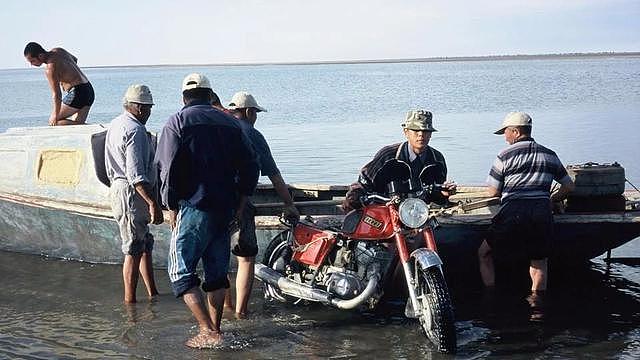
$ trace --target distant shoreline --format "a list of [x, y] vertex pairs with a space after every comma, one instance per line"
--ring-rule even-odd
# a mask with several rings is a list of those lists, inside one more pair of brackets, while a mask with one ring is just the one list
[[[594, 58], [619, 57], [640, 57], [640, 52], [596, 52], [592, 53], [575, 53], [541, 54], [496, 55], [474, 56], [444, 57], [410, 58], [386, 59], [337, 60], [285, 62], [287, 61], [232, 63], [201, 63], [179, 64], [149, 64], [127, 65], [102, 65], [82, 67], [87, 69], [98, 68], [131, 68], [154, 67], [193, 67], [216, 66], [251, 66], [282, 65], [316, 65], [339, 64], [373, 64], [396, 63], [447, 62], [499, 61], [508, 60], [537, 60], [560, 59], [572, 59], [581, 58], [585, 59]], [[1, 69], [4, 70], [17, 70], [15, 69]]]
[[598, 52], [596, 53], [573, 53], [551, 54], [541, 54], [529, 55], [525, 54], [517, 55], [498, 55], [476, 56], [447, 57], [411, 58], [388, 59], [339, 60], [288, 62], [262, 62], [240, 63], [205, 63], [183, 64], [136, 65], [95, 66], [90, 68], [129, 67], [184, 67], [207, 66], [254, 66], [277, 65], [314, 65], [337, 64], [367, 64], [390, 63], [442, 62], [458, 62], [481, 61], [520, 60], [568, 59], [583, 58], [624, 57], [640, 57], [640, 52]]

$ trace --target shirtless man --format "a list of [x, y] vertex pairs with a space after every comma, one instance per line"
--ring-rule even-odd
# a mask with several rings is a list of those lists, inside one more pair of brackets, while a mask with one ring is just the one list
[[[61, 125], [70, 125], [85, 124], [90, 108], [94, 101], [94, 90], [88, 79], [77, 65], [77, 58], [62, 48], [54, 48], [49, 51], [44, 50], [41, 45], [34, 42], [29, 42], [24, 49], [24, 56], [31, 65], [40, 67], [43, 63], [47, 65], [45, 73], [53, 95], [53, 108], [48, 122], [50, 126]], [[66, 95], [62, 97], [61, 88], [65, 91]], [[75, 119], [67, 118], [75, 114]]]

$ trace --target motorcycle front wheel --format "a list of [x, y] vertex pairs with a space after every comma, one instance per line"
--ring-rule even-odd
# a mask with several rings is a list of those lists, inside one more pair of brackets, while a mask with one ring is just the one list
[[427, 338], [437, 347], [438, 351], [445, 353], [455, 353], [457, 344], [454, 316], [452, 304], [443, 274], [438, 267], [431, 267], [423, 270], [420, 265], [416, 263], [416, 276], [417, 286], [416, 293], [419, 307], [421, 308], [421, 314], [419, 317], [421, 327]]
[[[286, 277], [286, 268], [291, 263], [292, 251], [288, 244], [288, 239], [291, 235], [291, 231], [287, 229], [275, 236], [270, 242], [265, 251], [262, 264], [276, 271]], [[300, 299], [285, 294], [276, 287], [269, 284], [264, 284], [264, 290], [265, 298], [270, 299], [274, 299], [283, 302], [297, 303]]]

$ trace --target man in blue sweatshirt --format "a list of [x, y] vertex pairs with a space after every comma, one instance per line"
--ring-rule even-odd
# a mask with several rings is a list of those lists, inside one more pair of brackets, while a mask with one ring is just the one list
[[[184, 108], [170, 117], [162, 130], [156, 154], [156, 161], [160, 170], [162, 203], [169, 209], [169, 222], [173, 229], [169, 252], [168, 271], [174, 295], [182, 297], [199, 324], [199, 334], [186, 342], [186, 346], [198, 348], [218, 346], [222, 341], [220, 327], [225, 289], [230, 288], [227, 274], [229, 265], [230, 237], [228, 225], [233, 217], [244, 205], [257, 184], [259, 168], [254, 151], [237, 122], [228, 115], [211, 106], [213, 90], [208, 79], [200, 74], [190, 74], [183, 81], [182, 89]], [[201, 282], [196, 271], [197, 263], [202, 260], [204, 275], [202, 286], [207, 298], [205, 302], [199, 289]]]

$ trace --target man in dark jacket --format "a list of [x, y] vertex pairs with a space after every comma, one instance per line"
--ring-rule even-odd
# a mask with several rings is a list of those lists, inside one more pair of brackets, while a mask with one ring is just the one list
[[360, 196], [365, 192], [373, 192], [382, 193], [386, 192], [385, 184], [380, 182], [377, 178], [378, 173], [388, 160], [396, 159], [406, 163], [410, 166], [414, 184], [419, 181], [418, 177], [424, 167], [433, 164], [438, 165], [438, 172], [436, 176], [436, 183], [445, 184], [445, 190], [435, 195], [432, 200], [438, 203], [446, 203], [449, 196], [456, 192], [456, 184], [452, 182], [447, 182], [447, 169], [445, 159], [442, 153], [428, 145], [433, 132], [437, 131], [432, 125], [432, 113], [424, 110], [414, 110], [408, 112], [402, 127], [407, 141], [386, 146], [379, 150], [372, 160], [362, 168], [358, 181], [351, 186], [342, 205], [345, 212], [363, 206], [360, 202]]
[[[186, 346], [199, 348], [219, 345], [222, 341], [220, 326], [225, 290], [230, 286], [227, 277], [230, 247], [229, 223], [237, 211], [242, 208], [254, 190], [258, 179], [258, 165], [254, 151], [240, 127], [232, 117], [211, 106], [213, 92], [208, 79], [201, 74], [191, 74], [184, 79], [182, 89], [184, 108], [169, 118], [162, 131], [156, 155], [156, 161], [160, 170], [162, 202], [169, 210], [169, 221], [173, 229], [169, 253], [168, 272], [174, 294], [178, 297], [182, 297], [199, 324], [199, 334], [187, 341]], [[206, 307], [198, 287], [201, 282], [195, 270], [200, 259], [203, 265], [204, 273], [203, 289], [207, 294]]]

